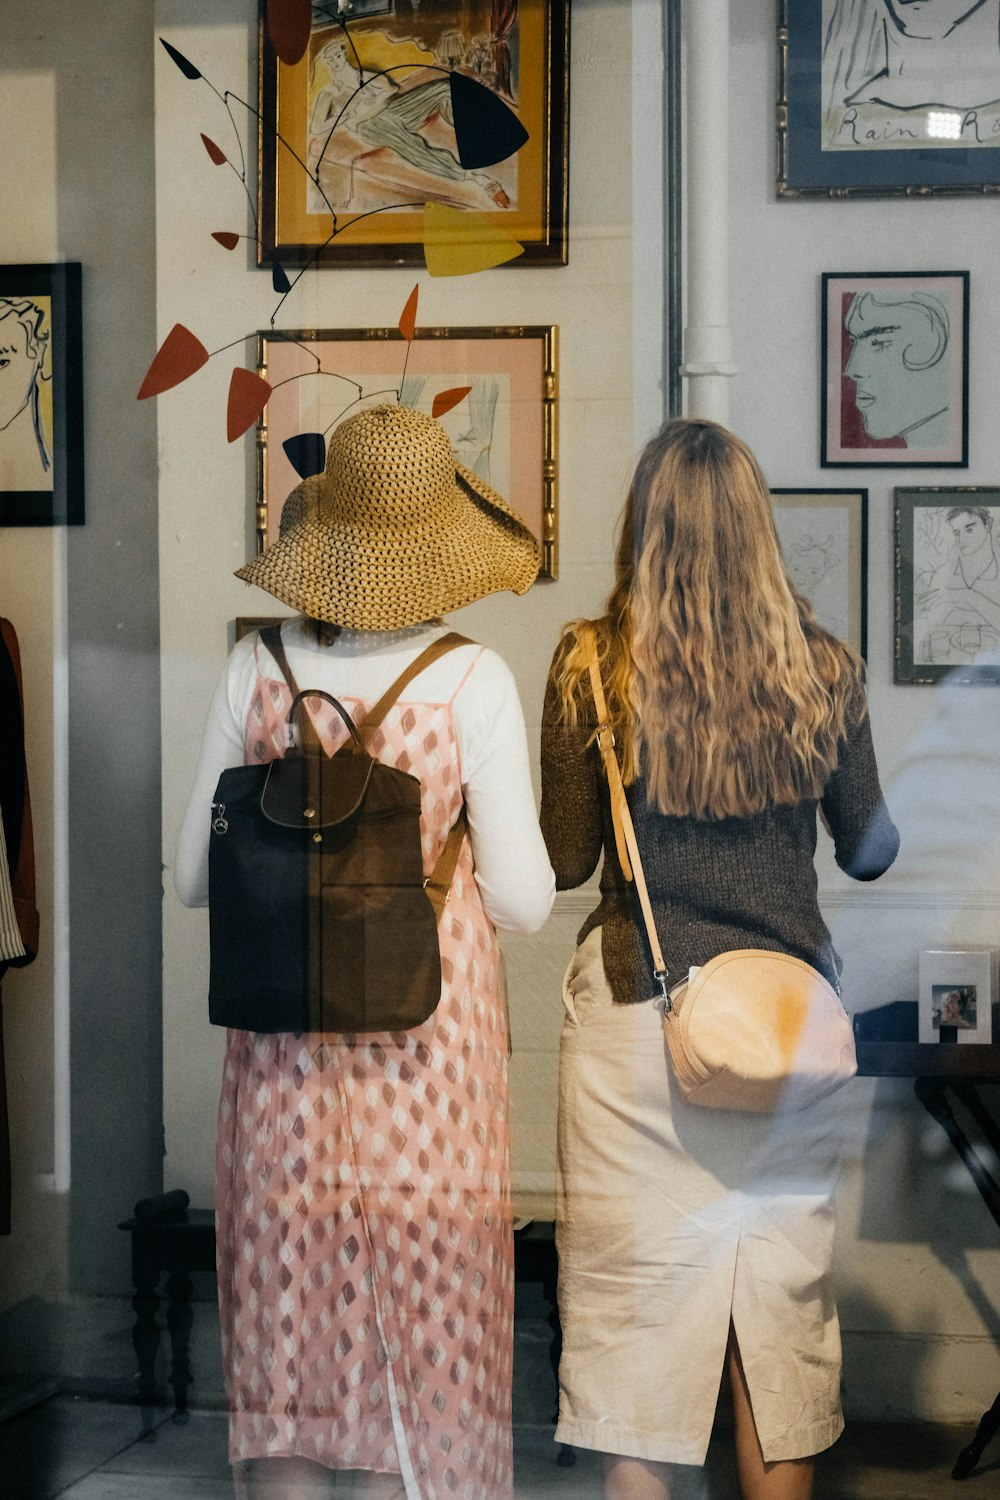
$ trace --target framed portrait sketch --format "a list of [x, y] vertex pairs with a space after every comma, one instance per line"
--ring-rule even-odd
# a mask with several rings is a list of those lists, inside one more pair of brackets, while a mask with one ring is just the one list
[[1000, 193], [1000, 0], [778, 0], [777, 192], [780, 197]]
[[[288, 440], [310, 433], [309, 443], [325, 446], [340, 421], [357, 411], [360, 403], [394, 402], [434, 415], [435, 399], [448, 393], [451, 403], [439, 418], [450, 437], [457, 460], [496, 489], [538, 538], [542, 553], [541, 577], [557, 577], [557, 328], [547, 325], [528, 327], [419, 327], [411, 345], [394, 329], [266, 331], [258, 334], [258, 367], [273, 389], [258, 428], [258, 486], [256, 526], [259, 551], [278, 537], [283, 502], [300, 481], [303, 467], [292, 462], [301, 446]], [[322, 453], [312, 461], [316, 471], [322, 467]]]
[[789, 579], [809, 601], [820, 624], [848, 643], [862, 659], [867, 655], [867, 490], [771, 489], [772, 506]]
[[895, 489], [895, 682], [929, 684], [945, 678], [960, 683], [1000, 683], [1000, 488], [969, 486]]
[[826, 467], [967, 467], [968, 457], [968, 364], [969, 272], [931, 272], [915, 273], [825, 273], [822, 277], [822, 355], [821, 466]]
[[0, 526], [31, 526], [84, 522], [81, 284], [80, 263], [0, 265]]
[[[425, 204], [470, 211], [525, 248], [514, 264], [565, 263], [567, 257], [569, 0], [363, 0], [313, 5], [312, 28], [304, 56], [292, 67], [276, 59], [266, 25], [266, 0], [261, 0], [259, 103], [261, 121], [258, 262], [400, 265], [422, 261]], [[480, 150], [511, 124], [509, 109], [516, 118], [513, 128], [524, 143], [504, 160], [483, 167], [490, 150]], [[455, 117], [462, 84], [472, 132], [456, 137]]]

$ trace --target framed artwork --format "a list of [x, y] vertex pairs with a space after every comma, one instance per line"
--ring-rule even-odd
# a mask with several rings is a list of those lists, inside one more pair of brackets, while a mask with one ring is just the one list
[[966, 467], [968, 462], [968, 359], [969, 275], [967, 271], [915, 273], [825, 273], [822, 277], [822, 358], [821, 467]]
[[84, 522], [81, 283], [80, 263], [0, 265], [0, 526], [41, 526]]
[[772, 489], [771, 494], [775, 520], [789, 579], [810, 602], [818, 622], [833, 634], [846, 641], [862, 659], [867, 655], [867, 490]]
[[919, 955], [918, 1024], [919, 1042], [926, 1044], [967, 1044], [990, 1045], [993, 1040], [993, 1007], [997, 993], [998, 951], [987, 947], [976, 947], [963, 950], [921, 950]]
[[929, 684], [943, 679], [963, 683], [1000, 683], [1000, 488], [967, 486], [895, 489], [895, 682]]
[[[266, 23], [266, 0], [261, 0], [259, 103], [261, 117], [258, 262], [396, 265], [421, 263], [425, 204], [468, 210], [525, 247], [515, 264], [565, 263], [567, 257], [569, 0], [348, 0], [348, 4], [314, 4], [309, 43], [302, 59], [291, 67], [275, 58]], [[462, 165], [476, 156], [459, 148], [454, 127], [453, 79], [483, 85], [516, 116], [528, 140], [508, 158], [488, 167]], [[490, 139], [494, 128], [484, 120], [480, 138]]]
[[780, 197], [822, 196], [833, 197], [1000, 193], [1000, 0], [937, 0], [916, 4], [911, 0], [778, 0], [777, 192]]
[[557, 329], [553, 326], [526, 327], [419, 327], [410, 345], [396, 329], [270, 330], [258, 334], [258, 368], [273, 389], [258, 426], [258, 486], [256, 526], [259, 551], [278, 537], [283, 503], [304, 472], [292, 462], [297, 445], [288, 441], [305, 433], [325, 442], [342, 419], [356, 411], [360, 402], [391, 401], [433, 414], [435, 397], [465, 392], [440, 418], [452, 441], [456, 458], [497, 490], [538, 538], [542, 551], [541, 577], [557, 577]]

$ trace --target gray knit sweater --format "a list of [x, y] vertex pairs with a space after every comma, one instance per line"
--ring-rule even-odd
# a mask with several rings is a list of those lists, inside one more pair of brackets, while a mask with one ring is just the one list
[[[659, 940], [673, 985], [687, 976], [688, 969], [730, 949], [757, 948], [790, 953], [815, 966], [837, 987], [841, 965], [819, 910], [814, 859], [817, 840], [817, 801], [807, 800], [792, 806], [772, 806], [753, 816], [710, 820], [664, 815], [648, 806], [642, 778], [627, 789]], [[541, 824], [559, 890], [577, 886], [589, 879], [604, 849], [600, 903], [582, 926], [578, 941], [600, 925], [605, 967], [616, 1002], [644, 1001], [653, 994], [653, 966], [635, 888], [625, 882], [616, 851], [607, 786], [593, 734], [597, 717], [571, 728], [560, 722], [558, 693], [550, 672], [543, 713]], [[824, 790], [821, 805], [835, 843], [836, 863], [855, 879], [874, 880], [892, 864], [900, 843], [881, 794], [863, 689], [858, 682], [850, 726], [842, 742], [837, 765]]]

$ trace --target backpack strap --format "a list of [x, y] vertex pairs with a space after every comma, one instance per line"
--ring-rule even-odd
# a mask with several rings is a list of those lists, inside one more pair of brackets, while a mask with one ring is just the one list
[[[281, 639], [280, 624], [263, 627], [258, 633], [258, 638], [272, 656], [292, 693], [294, 705], [301, 692], [289, 664]], [[308, 745], [311, 749], [322, 748], [322, 742], [314, 727], [308, 713], [303, 706], [302, 712], [296, 714], [295, 723], [300, 734], [303, 747]]]
[[436, 660], [459, 646], [474, 643], [457, 632], [449, 632], [425, 648], [390, 685], [372, 707], [359, 727], [362, 739], [366, 739], [381, 723], [391, 707], [413, 679]]
[[[381, 724], [390, 708], [413, 679], [433, 662], [459, 646], [474, 643], [457, 632], [449, 632], [431, 644], [410, 663], [372, 707], [358, 729], [363, 741]], [[466, 811], [463, 805], [432, 871], [425, 881], [425, 890], [438, 922], [442, 917], [467, 829]]]
[[[450, 632], [431, 644], [410, 663], [375, 703], [358, 730], [362, 741], [378, 727], [393, 704], [412, 680], [433, 662], [459, 646], [474, 643], [457, 632]], [[468, 828], [466, 811], [463, 805], [431, 873], [425, 881], [425, 889], [436, 917], [440, 921], [447, 900], [462, 846]], [[260, 641], [270, 653], [295, 697], [301, 692], [287, 660], [280, 634], [280, 624], [262, 628], [258, 633]], [[303, 739], [318, 745], [322, 744], [307, 714], [303, 714], [300, 721]]]

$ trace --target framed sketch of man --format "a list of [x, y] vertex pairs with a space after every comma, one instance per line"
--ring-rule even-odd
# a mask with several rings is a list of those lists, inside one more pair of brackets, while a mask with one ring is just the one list
[[84, 497], [82, 393], [81, 271], [79, 263], [0, 266], [0, 525], [45, 525], [84, 522]]
[[951, 681], [1000, 683], [1000, 489], [977, 486], [897, 488], [895, 492], [896, 575], [895, 588], [896, 629], [895, 681], [899, 683], [934, 683], [946, 677]]
[[1000, 192], [1000, 0], [778, 0], [778, 192], [780, 196], [836, 196]]
[[969, 272], [932, 272], [916, 273], [825, 273], [822, 278], [822, 359], [821, 464], [825, 467], [966, 467], [969, 458], [967, 425]]

